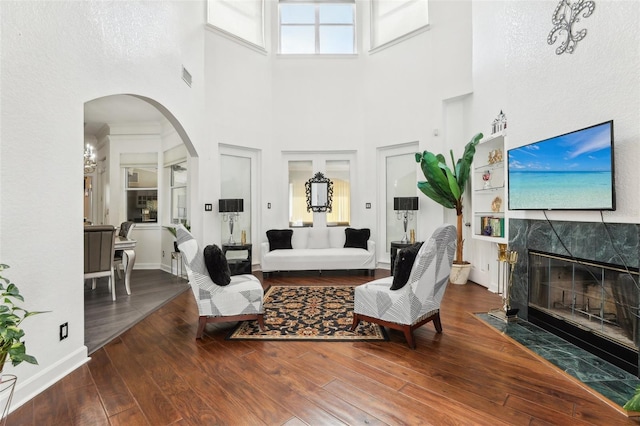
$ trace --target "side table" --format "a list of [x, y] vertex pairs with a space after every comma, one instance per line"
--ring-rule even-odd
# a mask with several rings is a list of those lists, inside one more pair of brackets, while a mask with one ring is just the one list
[[246, 251], [246, 256], [240, 257], [234, 256], [230, 258], [228, 256], [227, 259], [231, 275], [252, 274], [252, 244], [248, 243], [244, 244], [236, 243], [238, 244], [222, 244], [222, 252], [226, 256], [228, 251], [239, 252]]
[[390, 275], [394, 275], [395, 258], [396, 260], [397, 253], [400, 249], [411, 246], [413, 243], [407, 242], [409, 243], [404, 243], [400, 241], [391, 241], [390, 246], [390, 258], [391, 262], [390, 269]]

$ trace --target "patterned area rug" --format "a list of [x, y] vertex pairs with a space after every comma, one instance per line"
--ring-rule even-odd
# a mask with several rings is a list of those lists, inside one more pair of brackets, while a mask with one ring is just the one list
[[267, 291], [264, 298], [265, 318], [265, 331], [260, 331], [256, 321], [243, 321], [228, 335], [226, 339], [255, 340], [305, 340], [328, 341], [383, 341], [388, 339], [384, 328], [367, 322], [361, 322], [354, 332], [350, 331], [353, 318], [354, 287], [337, 286], [271, 286]]

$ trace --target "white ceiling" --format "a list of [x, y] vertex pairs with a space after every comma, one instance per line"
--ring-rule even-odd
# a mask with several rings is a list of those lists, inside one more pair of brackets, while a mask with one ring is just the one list
[[128, 95], [113, 95], [86, 102], [84, 108], [85, 134], [94, 135], [106, 124], [128, 124], [140, 122], [163, 122], [167, 120], [155, 107], [144, 101], [136, 97]]

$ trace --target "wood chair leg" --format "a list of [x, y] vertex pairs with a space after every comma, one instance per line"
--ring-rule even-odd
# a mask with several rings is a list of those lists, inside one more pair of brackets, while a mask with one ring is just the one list
[[413, 336], [411, 326], [407, 325], [402, 327], [402, 330], [409, 346], [412, 350], [416, 348], [416, 344]]
[[353, 320], [351, 328], [351, 331], [355, 331], [355, 330], [359, 324], [360, 323], [360, 319], [358, 315], [358, 314], [353, 313]]
[[442, 326], [439, 313], [440, 312], [436, 313], [433, 319], [434, 326], [437, 332], [438, 333], [442, 333]]
[[207, 323], [207, 317], [205, 316], [200, 316], [199, 319], [198, 327], [196, 335], [196, 339], [201, 339], [204, 331], [204, 329]]
[[264, 331], [265, 329], [264, 318], [264, 314], [258, 314], [257, 319], [260, 331]]

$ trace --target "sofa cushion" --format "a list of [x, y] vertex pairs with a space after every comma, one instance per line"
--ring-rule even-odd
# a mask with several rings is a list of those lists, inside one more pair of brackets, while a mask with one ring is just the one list
[[344, 247], [361, 248], [367, 250], [367, 242], [370, 236], [370, 229], [366, 228], [361, 229], [347, 228], [346, 227], [345, 232], [346, 239], [345, 242]]
[[293, 230], [293, 234], [291, 240], [291, 244], [293, 249], [305, 249], [307, 248], [309, 228], [307, 227], [298, 227]]
[[423, 243], [420, 242], [404, 248], [399, 251], [395, 260], [393, 281], [391, 286], [391, 290], [396, 290], [400, 289], [406, 285], [409, 279], [415, 259]]
[[269, 243], [269, 251], [280, 249], [292, 249], [291, 241], [293, 233], [293, 230], [289, 229], [285, 229], [279, 230], [273, 229], [266, 232]]
[[319, 249], [330, 248], [328, 228], [324, 227], [315, 227], [310, 229], [309, 228], [309, 233], [307, 247], [310, 249]]
[[204, 250], [204, 261], [209, 275], [214, 283], [221, 286], [226, 286], [231, 282], [230, 269], [226, 257], [220, 248], [216, 244], [206, 246]]

